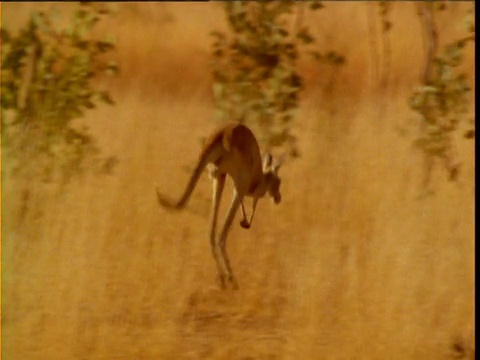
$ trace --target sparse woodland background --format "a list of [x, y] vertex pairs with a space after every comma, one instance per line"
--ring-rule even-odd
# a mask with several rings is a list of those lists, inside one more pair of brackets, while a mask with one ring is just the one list
[[[85, 172], [66, 183], [15, 176], [5, 151], [2, 127], [2, 359], [474, 359], [474, 294], [474, 141], [471, 128], [474, 115], [474, 93], [463, 106], [466, 121], [458, 123], [450, 138], [456, 171], [436, 159], [426, 161], [424, 149], [417, 144], [422, 125], [409, 100], [424, 78], [427, 50], [422, 22], [414, 2], [392, 2], [383, 18], [380, 2], [324, 2], [324, 9], [302, 12], [301, 21], [316, 39], [310, 49], [343, 55], [342, 65], [302, 55], [296, 66], [305, 83], [289, 130], [295, 136], [299, 157], [290, 157], [282, 169], [282, 203], [278, 207], [265, 200], [259, 204], [254, 227], [247, 231], [235, 225], [227, 241], [228, 250], [240, 287], [238, 291], [220, 291], [207, 236], [212, 184], [203, 176], [185, 212], [172, 214], [157, 206], [154, 189], [156, 185], [174, 196], [180, 193], [194, 166], [202, 141], [220, 122], [215, 120], [212, 66], [212, 31], [229, 32], [221, 3], [147, 3], [116, 3], [116, 15], [104, 18], [95, 29], [97, 35], [111, 34], [115, 44], [107, 59], [117, 62], [118, 76], [101, 78], [94, 85], [109, 90], [113, 104], [100, 104], [73, 121], [78, 128], [86, 127], [104, 159], [113, 159], [107, 172]], [[446, 10], [435, 12], [439, 48], [467, 35], [463, 20], [473, 2], [447, 2]], [[67, 13], [75, 4], [29, 3], [1, 3], [2, 27], [14, 34], [28, 21], [32, 10], [56, 8]], [[474, 43], [467, 43], [455, 73], [465, 73], [462, 84], [474, 89]], [[230, 194], [227, 188], [220, 215], [224, 215]]]

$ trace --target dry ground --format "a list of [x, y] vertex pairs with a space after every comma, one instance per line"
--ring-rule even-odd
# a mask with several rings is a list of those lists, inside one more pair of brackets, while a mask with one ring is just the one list
[[[117, 56], [123, 75], [111, 85], [118, 105], [92, 111], [86, 119], [106, 154], [114, 154], [121, 160], [113, 175], [79, 180], [62, 192], [31, 183], [33, 194], [22, 222], [15, 182], [7, 176], [2, 181], [2, 359], [431, 359], [474, 358], [474, 155], [472, 142], [459, 141], [457, 150], [464, 164], [458, 183], [447, 182], [440, 168], [433, 176], [434, 195], [421, 198], [422, 163], [420, 155], [411, 145], [415, 133], [414, 114], [407, 109], [406, 96], [419, 77], [423, 55], [420, 28], [413, 3], [396, 3], [392, 15], [392, 68], [388, 91], [381, 93], [374, 87], [382, 72], [376, 72], [370, 46], [367, 16], [373, 3], [327, 3], [327, 8], [308, 19], [317, 33], [320, 45], [344, 53], [349, 62], [335, 74], [327, 66], [302, 62], [302, 71], [308, 82], [295, 130], [303, 157], [287, 162], [282, 170], [283, 202], [277, 207], [267, 200], [260, 203], [253, 228], [247, 231], [234, 225], [227, 246], [241, 288], [237, 291], [221, 291], [216, 282], [216, 271], [207, 240], [210, 184], [203, 176], [186, 212], [176, 214], [158, 208], [155, 198], [155, 184], [173, 195], [181, 192], [195, 161], [201, 138], [213, 128], [208, 61], [210, 29], [226, 27], [218, 4], [120, 3], [118, 17], [104, 29], [116, 33], [118, 44]], [[2, 4], [2, 20], [6, 27], [16, 28], [33, 7], [51, 4]], [[462, 31], [458, 21], [467, 4], [456, 4], [439, 19], [444, 40]], [[473, 83], [473, 56], [470, 49], [465, 68]]]

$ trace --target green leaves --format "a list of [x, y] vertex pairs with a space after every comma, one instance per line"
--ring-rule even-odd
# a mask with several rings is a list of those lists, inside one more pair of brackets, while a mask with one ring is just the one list
[[313, 10], [317, 10], [323, 8], [324, 6], [322, 2], [318, 0], [312, 0], [310, 3], [310, 9]]
[[297, 38], [301, 40], [304, 44], [310, 44], [314, 42], [314, 38], [313, 37], [309, 32], [307, 28], [301, 28], [296, 35]]
[[110, 95], [107, 91], [100, 91], [99, 93], [98, 91], [99, 98], [104, 102], [110, 105], [115, 105], [115, 103], [111, 96]]
[[[453, 135], [459, 128], [461, 124], [467, 122], [466, 115], [468, 114], [471, 97], [471, 91], [467, 77], [464, 73], [458, 73], [457, 68], [463, 63], [464, 49], [469, 43], [474, 42], [474, 33], [462, 39], [456, 40], [444, 46], [442, 50], [432, 60], [430, 65], [432, 69], [431, 75], [425, 84], [417, 88], [409, 99], [410, 108], [418, 113], [421, 121], [421, 134], [413, 144], [422, 149], [429, 157], [441, 159], [446, 165], [451, 180], [455, 180], [459, 170], [458, 164], [451, 165], [455, 163], [453, 145]], [[471, 139], [475, 136], [475, 128], [464, 131], [464, 138]], [[475, 27], [469, 26], [470, 31]], [[474, 127], [474, 120], [470, 125]]]
[[324, 54], [319, 53], [321, 52], [315, 51], [310, 51], [309, 53], [315, 60], [320, 62], [323, 63], [334, 65], [340, 65], [344, 64], [346, 60], [344, 56], [334, 51], [329, 51]]
[[77, 129], [72, 120], [82, 117], [87, 110], [95, 108], [98, 102], [114, 104], [113, 100], [105, 89], [97, 89], [93, 81], [105, 75], [114, 75], [119, 71], [116, 63], [108, 59], [108, 55], [115, 47], [113, 39], [95, 39], [92, 32], [96, 24], [111, 13], [107, 5], [96, 3], [80, 3], [73, 12], [70, 23], [65, 27], [59, 25], [60, 15], [53, 10], [49, 13], [39, 12], [33, 14], [27, 24], [16, 35], [10, 34], [5, 28], [1, 30], [2, 66], [2, 94], [1, 101], [2, 113], [13, 110], [16, 120], [9, 124], [2, 124], [2, 136], [11, 162], [15, 162], [17, 170], [29, 178], [48, 173], [51, 178], [56, 171], [65, 180], [76, 173], [69, 170], [85, 168], [80, 163], [91, 162], [98, 151], [86, 128]]

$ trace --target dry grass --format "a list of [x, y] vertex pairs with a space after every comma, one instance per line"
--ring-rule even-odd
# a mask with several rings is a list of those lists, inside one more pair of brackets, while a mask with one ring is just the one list
[[[9, 178], [2, 179], [2, 354], [5, 359], [441, 359], [474, 357], [474, 159], [472, 143], [459, 142], [459, 155], [465, 164], [458, 183], [447, 183], [441, 170], [434, 174], [435, 195], [419, 199], [422, 168], [420, 154], [411, 147], [414, 128], [406, 125], [414, 115], [407, 108], [404, 95], [418, 78], [422, 44], [412, 3], [396, 3], [392, 20], [392, 79], [388, 93], [379, 98], [388, 106], [379, 114], [378, 94], [371, 84], [366, 11], [368, 4], [328, 3], [316, 24], [321, 44], [344, 53], [349, 61], [335, 79], [328, 68], [303, 61], [302, 70], [309, 79], [295, 131], [300, 139], [301, 159], [288, 162], [283, 170], [283, 202], [278, 207], [267, 201], [260, 203], [254, 227], [247, 232], [236, 225], [229, 236], [228, 249], [241, 289], [236, 292], [219, 290], [207, 238], [210, 183], [203, 177], [186, 212], [175, 215], [158, 208], [153, 191], [156, 184], [175, 194], [181, 191], [196, 158], [200, 139], [212, 129], [208, 66], [209, 30], [225, 26], [218, 4], [123, 4], [119, 4], [119, 17], [108, 26], [117, 36], [122, 77], [113, 84], [117, 105], [90, 112], [87, 120], [105, 152], [118, 156], [120, 163], [113, 176], [81, 179], [61, 193], [35, 185], [22, 223], [15, 183]], [[1, 3], [4, 25], [14, 27], [36, 5]], [[445, 33], [458, 31], [456, 25], [462, 3], [440, 19]], [[465, 66], [473, 81], [473, 55]]]

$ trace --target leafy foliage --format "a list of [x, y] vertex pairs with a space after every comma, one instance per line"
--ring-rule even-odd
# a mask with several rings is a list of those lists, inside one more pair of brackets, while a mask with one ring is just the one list
[[93, 35], [94, 26], [103, 18], [112, 14], [111, 10], [106, 5], [87, 3], [81, 3], [75, 6], [70, 24], [66, 27], [60, 27], [55, 11], [34, 13], [24, 28], [15, 36], [2, 27], [1, 34], [1, 77], [2, 144], [5, 161], [12, 165], [14, 174], [45, 181], [56, 179], [67, 181], [74, 175], [80, 173], [88, 167], [96, 165], [99, 169], [110, 170], [115, 162], [114, 158], [100, 159], [98, 147], [85, 126], [81, 127], [75, 124], [74, 120], [82, 117], [88, 109], [93, 109], [98, 102], [113, 104], [113, 100], [107, 91], [97, 89], [98, 85], [95, 80], [104, 74], [117, 74], [117, 64], [105, 59], [105, 55], [115, 48], [113, 42], [108, 39], [98, 40]]
[[[410, 107], [420, 115], [421, 125], [421, 134], [414, 144], [422, 149], [429, 158], [433, 159], [437, 158], [442, 160], [451, 180], [455, 180], [459, 171], [459, 165], [454, 157], [453, 140], [454, 133], [458, 130], [462, 122], [468, 122], [473, 128], [465, 132], [465, 138], [474, 138], [474, 119], [468, 119], [468, 105], [471, 99], [471, 91], [466, 74], [458, 74], [456, 68], [463, 63], [464, 48], [470, 43], [475, 41], [475, 32], [472, 13], [468, 13], [471, 19], [467, 21], [469, 35], [444, 46], [440, 53], [433, 57], [431, 65], [432, 72], [423, 85], [416, 90], [409, 100]], [[442, 10], [445, 4], [437, 9]]]
[[[311, 46], [314, 42], [314, 38], [307, 27], [301, 25], [296, 17], [297, 22], [289, 30], [287, 21], [295, 15], [294, 10], [308, 3], [298, 4], [293, 1], [233, 1], [223, 3], [231, 33], [227, 35], [218, 31], [213, 32], [213, 59], [214, 97], [217, 118], [221, 120], [234, 120], [247, 123], [260, 128], [261, 141], [269, 147], [287, 145], [292, 156], [298, 156], [295, 137], [290, 130], [294, 116], [294, 110], [299, 106], [299, 93], [305, 83], [297, 70], [297, 64], [300, 54], [300, 48]], [[318, 60], [341, 64], [345, 59], [333, 51], [323, 55], [311, 50], [311, 55]], [[324, 7], [320, 1], [308, 2], [311, 11]]]

